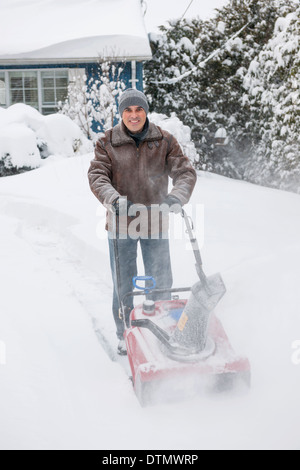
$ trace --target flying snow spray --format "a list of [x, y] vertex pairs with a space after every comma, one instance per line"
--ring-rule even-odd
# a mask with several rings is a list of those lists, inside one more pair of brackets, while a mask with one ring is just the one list
[[[219, 274], [217, 274], [207, 279], [207, 285], [205, 290], [203, 287], [203, 282], [199, 281], [192, 288], [190, 297], [176, 327], [171, 339], [171, 343], [178, 346], [181, 349], [190, 354], [197, 354], [202, 352], [206, 347], [207, 343], [208, 327], [210, 315], [216, 305], [224, 294], [226, 288], [222, 288], [223, 282]], [[209, 295], [206, 289], [210, 289]]]

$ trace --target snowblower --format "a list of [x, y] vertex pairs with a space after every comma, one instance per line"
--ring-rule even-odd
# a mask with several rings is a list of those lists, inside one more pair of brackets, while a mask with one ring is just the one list
[[[135, 393], [142, 406], [186, 398], [207, 390], [221, 391], [231, 389], [239, 382], [243, 382], [250, 386], [250, 364], [247, 358], [238, 356], [233, 349], [221, 323], [214, 313], [214, 309], [226, 292], [225, 286], [220, 273], [207, 277], [203, 271], [202, 260], [197, 240], [193, 233], [192, 221], [183, 209], [182, 214], [192, 246], [199, 280], [193, 287], [165, 289], [158, 289], [154, 278], [150, 276], [141, 276], [133, 278], [133, 285], [136, 290], [125, 295], [121, 302], [121, 311], [125, 326], [125, 340]], [[145, 302], [128, 313], [125, 308], [127, 297], [147, 296]], [[168, 292], [171, 300], [152, 301], [151, 294], [157, 297]], [[179, 294], [189, 292], [191, 296], [187, 299], [180, 299]]]

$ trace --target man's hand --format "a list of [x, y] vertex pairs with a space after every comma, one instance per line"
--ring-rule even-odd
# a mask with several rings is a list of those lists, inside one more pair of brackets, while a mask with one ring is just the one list
[[169, 207], [170, 212], [172, 212], [176, 214], [180, 213], [182, 210], [182, 206], [181, 202], [177, 197], [170, 195], [168, 195], [164, 202], [164, 204], [168, 205]]
[[131, 205], [132, 207], [132, 202], [130, 201], [125, 197], [118, 197], [112, 204], [114, 211], [117, 216], [123, 215], [127, 215], [129, 209]]

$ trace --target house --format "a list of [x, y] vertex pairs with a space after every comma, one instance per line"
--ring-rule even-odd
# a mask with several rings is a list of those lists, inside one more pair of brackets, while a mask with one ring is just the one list
[[55, 113], [59, 102], [66, 100], [69, 83], [78, 75], [90, 77], [99, 59], [104, 57], [114, 62], [125, 64], [122, 78], [127, 86], [143, 90], [143, 62], [152, 58], [151, 50], [144, 22], [142, 0], [24, 0], [20, 2], [16, 0], [1, 0], [0, 80], [0, 107], [6, 107], [18, 103], [25, 103], [35, 108], [45, 115]]

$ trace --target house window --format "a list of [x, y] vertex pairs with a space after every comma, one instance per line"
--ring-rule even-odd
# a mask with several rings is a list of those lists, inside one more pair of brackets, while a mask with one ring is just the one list
[[42, 114], [51, 114], [57, 112], [57, 106], [59, 102], [63, 102], [66, 100], [68, 93], [68, 85], [69, 81], [68, 76], [68, 71], [58, 70], [51, 70], [47, 71], [42, 71], [41, 74], [42, 98]]
[[7, 107], [19, 103], [23, 103], [35, 108], [41, 113], [45, 115], [56, 113], [58, 112], [58, 106], [59, 102], [63, 102], [67, 99], [69, 82], [69, 69], [54, 69], [32, 70], [0, 71], [0, 107]]
[[4, 72], [0, 72], [0, 106], [6, 106], [6, 89], [5, 74]]
[[39, 108], [38, 97], [38, 76], [36, 71], [23, 71], [19, 72], [9, 72], [10, 90], [10, 101], [12, 105], [18, 103], [24, 103], [37, 109]]

